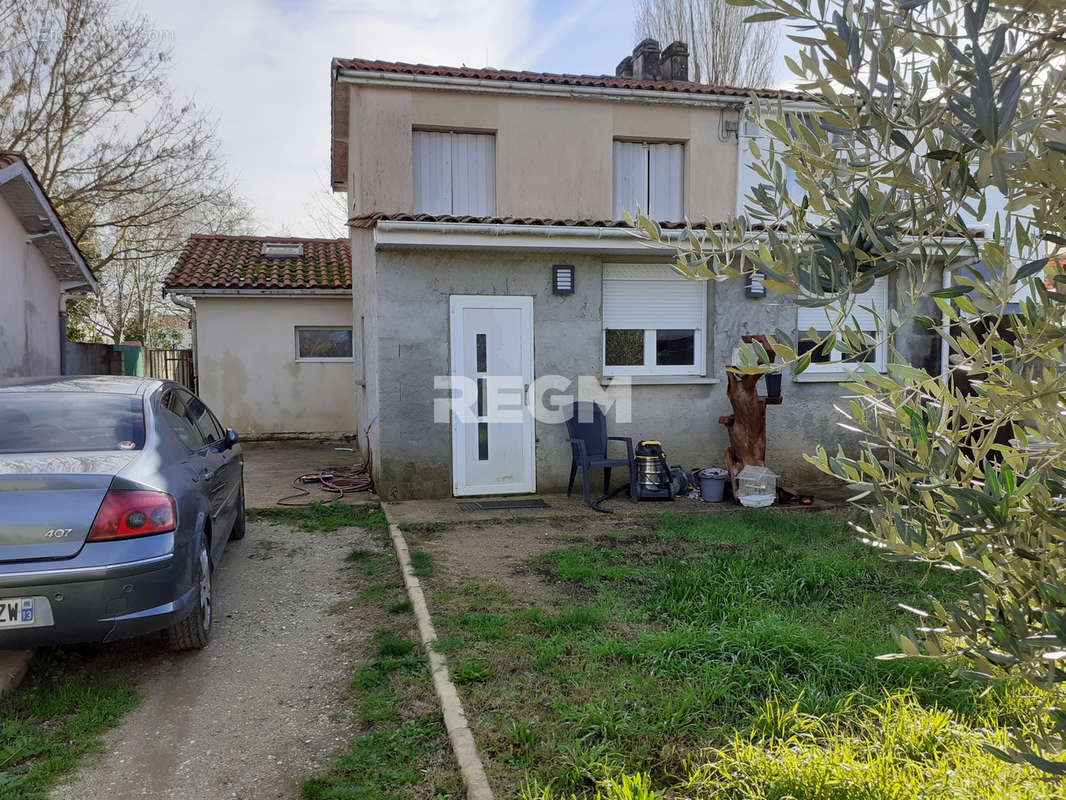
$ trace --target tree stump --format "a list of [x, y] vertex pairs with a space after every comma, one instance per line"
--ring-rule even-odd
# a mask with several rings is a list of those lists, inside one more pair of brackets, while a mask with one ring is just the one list
[[[770, 398], [757, 395], [759, 375], [738, 375], [727, 370], [727, 396], [733, 409], [733, 415], [720, 417], [719, 422], [727, 427], [730, 443], [725, 454], [725, 464], [730, 476], [734, 499], [738, 498], [738, 475], [748, 465], [765, 466], [766, 442], [766, 404], [781, 404], [781, 396]], [[743, 336], [744, 342], [760, 341], [769, 356], [769, 364], [774, 362], [776, 355], [765, 336]], [[767, 363], [760, 359], [760, 364]]]

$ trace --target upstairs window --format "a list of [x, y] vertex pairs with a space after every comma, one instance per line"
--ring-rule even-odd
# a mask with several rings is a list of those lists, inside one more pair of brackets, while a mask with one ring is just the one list
[[666, 265], [605, 264], [603, 270], [603, 372], [604, 376], [627, 375], [705, 375], [707, 296], [707, 282], [685, 279]]
[[495, 135], [416, 130], [412, 133], [413, 149], [414, 212], [434, 215], [481, 216], [492, 216], [496, 213], [495, 180]]
[[682, 221], [684, 217], [683, 199], [684, 189], [684, 145], [675, 143], [658, 143], [614, 141], [613, 211], [615, 219], [622, 219], [624, 211], [635, 217], [638, 211], [658, 221]]
[[[839, 313], [839, 307], [834, 304], [826, 307], [810, 308], [799, 308], [797, 312], [798, 346], [799, 354], [811, 352], [811, 362], [806, 373], [840, 372], [864, 362], [881, 371], [885, 369], [887, 344], [880, 341], [885, 334], [877, 320], [883, 319], [887, 309], [887, 283], [885, 278], [878, 278], [869, 291], [855, 296], [850, 305], [848, 327], [857, 327], [873, 341], [877, 343], [868, 350], [846, 357], [838, 350], [823, 353], [823, 347], [819, 344], [828, 334]], [[811, 329], [817, 333], [817, 340], [810, 337]]]

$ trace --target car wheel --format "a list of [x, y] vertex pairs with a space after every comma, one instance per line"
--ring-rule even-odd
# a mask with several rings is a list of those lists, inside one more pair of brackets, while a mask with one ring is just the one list
[[198, 558], [197, 598], [192, 612], [169, 628], [167, 632], [168, 643], [171, 650], [178, 651], [204, 648], [209, 643], [212, 625], [213, 603], [211, 570], [207, 544], [205, 539], [200, 546]]
[[245, 496], [243, 483], [239, 494], [237, 514], [230, 536], [230, 541], [244, 539], [246, 532], [246, 517]]

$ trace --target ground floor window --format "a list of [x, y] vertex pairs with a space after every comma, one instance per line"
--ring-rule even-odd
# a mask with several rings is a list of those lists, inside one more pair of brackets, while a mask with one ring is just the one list
[[295, 332], [297, 361], [352, 361], [353, 351], [352, 328], [347, 327], [297, 326]]
[[706, 282], [686, 279], [665, 265], [605, 264], [603, 275], [603, 375], [701, 375], [705, 373], [707, 297]]
[[877, 280], [869, 291], [855, 296], [848, 310], [850, 318], [849, 327], [857, 326], [867, 337], [871, 345], [867, 350], [848, 356], [836, 349], [827, 350], [822, 344], [839, 315], [839, 307], [835, 305], [816, 308], [799, 308], [797, 312], [798, 354], [811, 353], [811, 363], [807, 372], [838, 372], [846, 366], [865, 362], [879, 370], [885, 369], [887, 344], [883, 341], [883, 321], [887, 306], [887, 283], [885, 277]]

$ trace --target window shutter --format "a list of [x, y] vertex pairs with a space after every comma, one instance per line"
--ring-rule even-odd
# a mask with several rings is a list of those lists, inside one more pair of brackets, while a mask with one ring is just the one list
[[648, 152], [643, 143], [614, 141], [613, 186], [613, 214], [615, 219], [623, 219], [623, 212], [627, 212], [634, 217], [640, 212], [648, 213]]
[[414, 131], [412, 135], [413, 155], [414, 203], [414, 212], [437, 215], [452, 214], [452, 175], [451, 134], [425, 131]]
[[683, 221], [683, 178], [684, 146], [680, 144], [660, 144], [648, 145], [649, 157], [649, 216], [658, 221]]
[[603, 276], [603, 328], [608, 329], [705, 329], [707, 287], [704, 281], [689, 280], [677, 274], [669, 266], [657, 265], [605, 264]]
[[495, 216], [495, 137], [490, 134], [451, 134], [452, 152], [451, 167], [452, 173], [452, 215]]
[[[851, 309], [851, 317], [861, 330], [870, 331], [878, 330], [878, 326], [874, 315], [865, 308], [873, 307], [883, 318], [887, 305], [887, 281], [880, 277], [869, 291], [856, 296]], [[812, 308], [799, 308], [797, 312], [797, 330], [801, 335], [812, 328], [819, 331], [826, 331], [835, 320], [839, 308], [834, 304], [826, 307]]]

